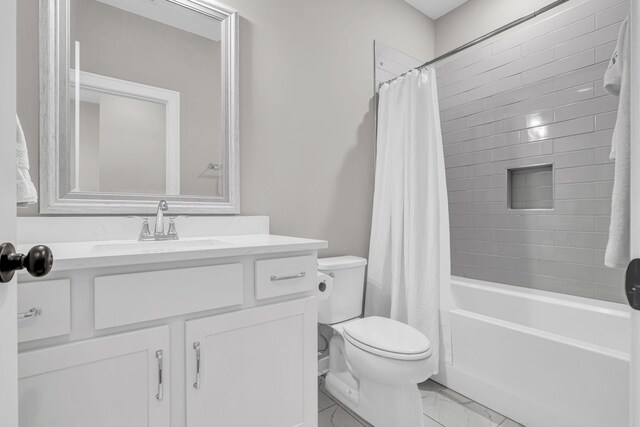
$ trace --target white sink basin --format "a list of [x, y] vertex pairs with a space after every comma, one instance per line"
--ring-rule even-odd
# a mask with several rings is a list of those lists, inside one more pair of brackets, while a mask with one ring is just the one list
[[90, 253], [110, 254], [157, 253], [176, 251], [200, 250], [204, 249], [217, 247], [223, 245], [228, 245], [230, 243], [215, 239], [181, 239], [183, 240], [160, 241], [122, 241], [98, 243], [91, 247]]

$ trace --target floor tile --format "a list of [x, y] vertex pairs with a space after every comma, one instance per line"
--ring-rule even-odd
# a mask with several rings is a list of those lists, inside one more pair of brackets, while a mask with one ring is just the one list
[[443, 427], [442, 424], [439, 423], [425, 415], [423, 415], [424, 423], [424, 427]]
[[423, 398], [430, 392], [436, 392], [434, 393], [440, 392], [440, 391], [445, 389], [445, 387], [439, 384], [432, 381], [426, 381], [426, 382], [418, 384], [419, 389]]
[[498, 426], [501, 427], [524, 427], [523, 425], [516, 422], [510, 419], [506, 419]]
[[343, 411], [344, 411], [353, 418], [357, 421], [364, 427], [375, 427], [363, 419], [349, 408], [338, 400], [338, 399], [332, 396], [330, 392], [325, 389], [321, 384], [318, 391], [323, 393], [331, 400], [336, 404], [341, 407]]
[[319, 413], [318, 427], [362, 427], [364, 426], [338, 405], [335, 405]]
[[496, 427], [505, 421], [505, 417], [451, 390], [431, 382], [420, 385], [422, 397], [424, 414], [446, 427]]
[[458, 393], [439, 384], [432, 381], [427, 381], [427, 382], [419, 384], [419, 388], [421, 392], [423, 399], [423, 406], [424, 404], [424, 398], [428, 396], [432, 396], [434, 394], [440, 394], [444, 395], [447, 399], [452, 401], [458, 404], [464, 404], [469, 403], [474, 401]]
[[321, 390], [319, 388], [318, 393], [318, 411], [320, 412], [336, 404], [330, 397]]
[[[432, 381], [428, 381], [419, 385], [423, 406], [423, 419], [424, 427], [525, 427], [489, 409], [458, 393]], [[319, 427], [372, 427], [349, 410], [344, 407], [336, 400], [320, 385], [318, 392]]]

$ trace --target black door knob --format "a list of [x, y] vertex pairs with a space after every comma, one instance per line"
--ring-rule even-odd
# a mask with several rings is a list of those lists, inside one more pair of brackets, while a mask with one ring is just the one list
[[625, 288], [628, 301], [629, 305], [635, 310], [640, 310], [640, 259], [634, 259], [629, 263], [626, 273]]
[[25, 255], [16, 252], [15, 247], [10, 243], [2, 243], [0, 246], [0, 283], [8, 283], [13, 277], [16, 270], [26, 269], [33, 277], [41, 277], [46, 275], [51, 271], [53, 264], [53, 255], [51, 249], [46, 246], [42, 245], [35, 246]]

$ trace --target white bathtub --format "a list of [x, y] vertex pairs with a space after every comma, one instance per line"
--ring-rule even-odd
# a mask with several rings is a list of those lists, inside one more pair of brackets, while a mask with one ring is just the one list
[[457, 277], [453, 277], [451, 285], [451, 309], [444, 330], [451, 334], [443, 340], [450, 353], [435, 380], [530, 427], [624, 427], [628, 426], [630, 319], [628, 306], [577, 297]]

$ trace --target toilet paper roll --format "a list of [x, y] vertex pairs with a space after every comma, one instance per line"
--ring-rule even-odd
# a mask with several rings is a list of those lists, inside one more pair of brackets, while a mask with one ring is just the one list
[[318, 272], [318, 276], [317, 285], [315, 292], [316, 297], [320, 300], [324, 300], [328, 299], [331, 294], [333, 290], [333, 278], [328, 275], [324, 274], [325, 273]]

